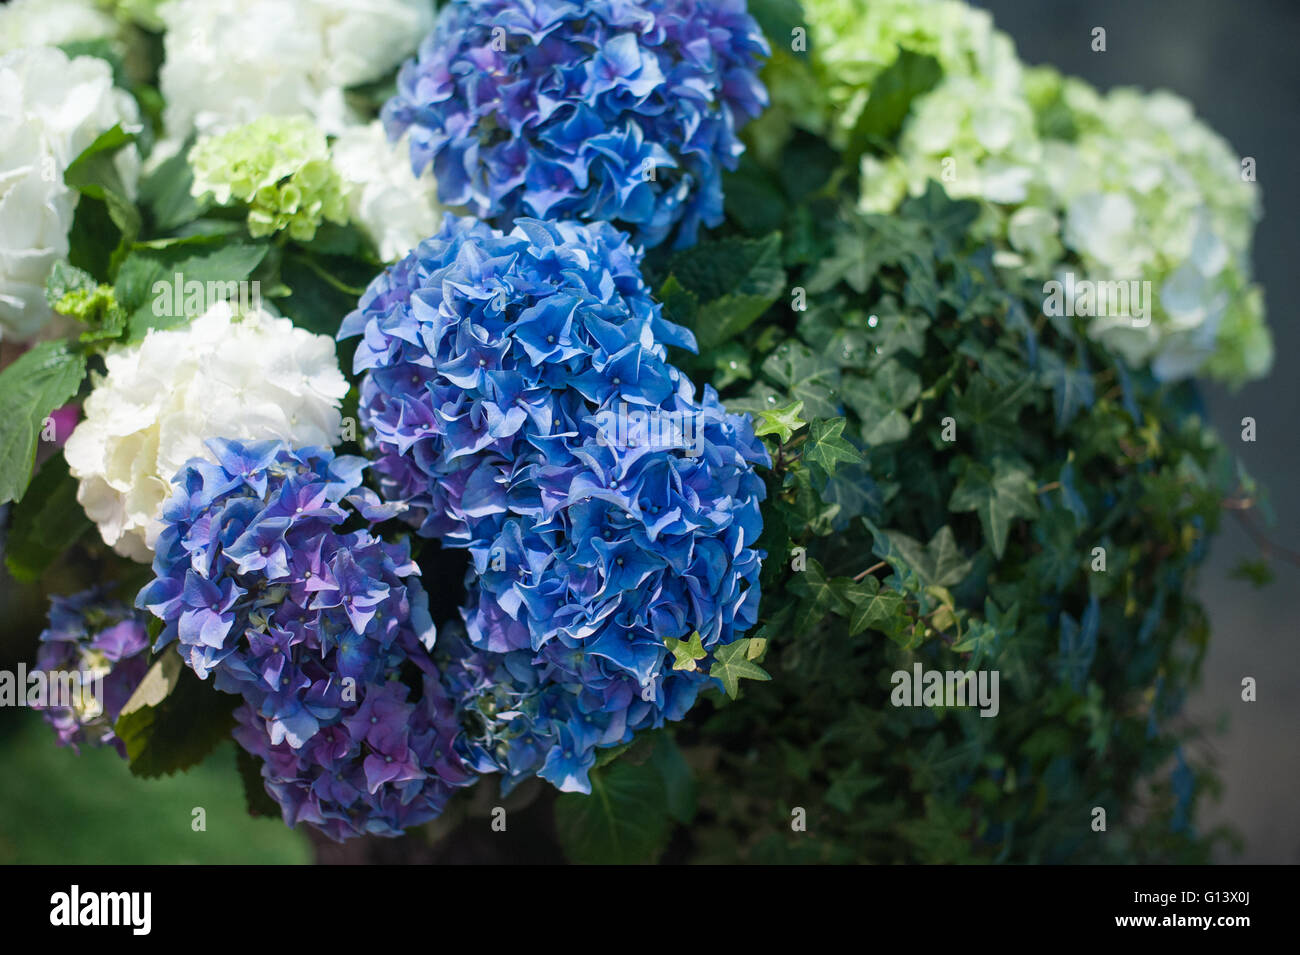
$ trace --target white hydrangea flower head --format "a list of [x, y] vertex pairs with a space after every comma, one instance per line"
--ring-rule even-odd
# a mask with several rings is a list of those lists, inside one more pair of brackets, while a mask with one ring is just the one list
[[330, 148], [334, 166], [349, 185], [349, 211], [351, 221], [359, 225], [372, 239], [385, 262], [394, 262], [436, 231], [443, 210], [436, 199], [436, 186], [430, 165], [419, 178], [413, 174], [409, 158], [409, 146], [405, 134], [397, 144], [390, 143], [379, 121], [345, 129]]
[[84, 406], [84, 417], [65, 444], [65, 456], [71, 473], [79, 480], [78, 499], [108, 544], [125, 556], [147, 563], [161, 528], [160, 512], [174, 476], [190, 458], [212, 456], [204, 442], [213, 437], [253, 440], [277, 438], [294, 447], [333, 446], [341, 436], [340, 403], [349, 387], [339, 367], [332, 339], [295, 327], [291, 321], [254, 307], [241, 315], [227, 302], [217, 302], [186, 327], [150, 331], [140, 343], [112, 348], [105, 356], [106, 372], [97, 378]]
[[164, 60], [159, 79], [166, 104], [165, 122], [168, 138], [183, 140], [193, 131], [205, 134], [223, 132], [264, 115], [309, 115], [328, 133], [337, 133], [352, 121], [343, 94], [344, 88], [379, 78], [413, 52], [432, 25], [432, 5], [425, 0], [173, 0], [158, 9], [164, 25]]
[[[870, 213], [891, 214], [907, 195], [920, 195], [930, 180], [940, 181], [951, 196], [982, 201], [975, 236], [995, 240], [999, 267], [1038, 276], [1067, 274], [1095, 283], [1139, 282], [1149, 308], [1149, 325], [1128, 316], [1093, 316], [1089, 331], [1135, 366], [1150, 366], [1158, 378], [1174, 380], [1205, 372], [1234, 383], [1265, 374], [1272, 360], [1261, 295], [1251, 284], [1250, 248], [1261, 205], [1256, 185], [1242, 177], [1240, 161], [1225, 141], [1197, 119], [1188, 102], [1170, 93], [1118, 89], [1102, 96], [1086, 83], [1045, 68], [1024, 69], [1009, 39], [976, 19], [944, 19], [941, 0], [890, 0], [869, 10], [931, 8], [937, 15], [918, 26], [905, 16], [887, 24], [873, 19], [856, 0], [812, 0], [809, 11], [857, 9], [859, 26], [876, 31], [842, 52], [862, 69], [869, 58], [853, 50], [882, 50], [897, 42], [947, 60], [941, 83], [912, 103], [894, 156], [862, 158], [860, 208]], [[854, 32], [853, 19], [843, 15], [830, 22], [842, 36]], [[952, 30], [952, 37], [935, 38], [935, 30]]]
[[[52, 316], [44, 297], [44, 283], [54, 263], [69, 254], [68, 238], [79, 195], [65, 185], [62, 177], [71, 162], [101, 134], [116, 125], [135, 127], [139, 120], [137, 104], [128, 94], [113, 87], [111, 70], [105, 61], [85, 55], [71, 59], [54, 47], [30, 47], [0, 56], [0, 337], [29, 338], [38, 334]], [[122, 181], [133, 197], [139, 171], [139, 156], [133, 145], [118, 152], [115, 162]]]
[[69, 43], [93, 41], [114, 36], [117, 30], [117, 22], [91, 0], [12, 0], [0, 8], [0, 54], [23, 48], [36, 47], [54, 47]]

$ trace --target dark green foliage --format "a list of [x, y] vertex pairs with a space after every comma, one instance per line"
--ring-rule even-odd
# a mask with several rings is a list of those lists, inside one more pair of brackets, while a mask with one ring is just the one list
[[[1010, 288], [992, 265], [991, 252], [966, 240], [976, 209], [932, 188], [887, 219], [835, 208], [810, 231], [797, 226], [817, 206], [790, 202], [782, 252], [792, 291], [732, 340], [748, 365], [722, 392], [730, 407], [756, 411], [774, 457], [763, 545], [768, 549], [760, 629], [770, 682], [745, 681], [739, 701], [697, 708], [690, 736], [706, 744], [714, 771], [701, 773], [701, 818], [690, 831], [702, 858], [771, 861], [961, 862], [1197, 861], [1206, 858], [1207, 841], [1177, 826], [1170, 772], [1184, 734], [1171, 722], [1199, 666], [1208, 635], [1203, 610], [1190, 597], [1190, 579], [1236, 480], [1232, 462], [1209, 430], [1191, 386], [1168, 387], [1123, 368], [1067, 321], [1045, 319], [1033, 286]], [[891, 705], [892, 672], [925, 670], [997, 670], [1001, 710], [987, 719], [975, 708], [910, 708]], [[1107, 833], [1089, 828], [1097, 805], [1108, 810]], [[807, 811], [807, 832], [791, 830], [796, 807]], [[1093, 571], [1095, 547], [1105, 547], [1105, 571]]]

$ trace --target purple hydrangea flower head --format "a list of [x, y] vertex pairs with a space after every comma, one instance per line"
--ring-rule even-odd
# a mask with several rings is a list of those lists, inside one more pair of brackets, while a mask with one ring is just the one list
[[459, 729], [455, 703], [447, 694], [426, 654], [413, 653], [410, 659], [418, 664], [418, 690], [414, 693], [393, 669], [384, 680], [363, 685], [355, 702], [347, 704], [343, 718], [319, 732], [303, 746], [295, 749], [286, 741], [272, 742], [263, 719], [248, 703], [237, 708], [235, 738], [248, 751], [261, 759], [265, 790], [278, 802], [287, 826], [307, 822], [337, 841], [360, 835], [398, 836], [407, 828], [436, 819], [455, 790], [469, 785], [478, 777], [460, 758], [455, 743]]
[[145, 615], [118, 601], [105, 600], [100, 589], [93, 589], [71, 596], [57, 596], [51, 599], [48, 628], [41, 633], [35, 669], [44, 672], [47, 686], [47, 705], [37, 707], [55, 730], [61, 745], [113, 745], [125, 759], [125, 746], [112, 730], [119, 713], [144, 678], [148, 665], [148, 639]]
[[432, 163], [443, 204], [467, 207], [478, 216], [510, 222], [521, 216], [620, 222], [646, 247], [660, 244], [678, 224], [677, 247], [693, 245], [700, 224], [715, 226], [723, 219], [722, 171], [734, 169], [743, 149], [735, 131], [769, 102], [757, 74], [770, 49], [742, 0], [454, 0], [442, 9], [434, 30], [399, 74], [397, 92], [381, 113], [388, 133], [395, 139], [409, 130], [412, 165], [417, 174]]
[[[690, 333], [664, 320], [639, 275], [639, 256], [611, 226], [520, 220], [508, 236], [471, 219], [448, 217], [439, 233], [374, 280], [339, 336], [362, 335], [355, 357], [361, 384], [361, 415], [383, 495], [424, 534], [469, 551], [466, 654], [444, 666], [444, 676], [476, 715], [462, 748], [469, 763], [481, 771], [500, 770], [512, 779], [536, 773], [567, 790], [585, 791], [596, 748], [627, 741], [638, 730], [681, 718], [705, 685], [711, 654], [755, 624], [759, 591], [762, 482], [753, 468], [769, 459], [747, 418], [726, 413], [711, 388], [698, 399], [691, 381], [667, 361], [666, 344], [695, 348]], [[667, 639], [693, 641], [698, 633], [703, 656], [691, 666], [675, 667]]]
[[136, 603], [164, 621], [156, 650], [176, 640], [186, 662], [201, 679], [211, 674], [218, 690], [242, 695], [252, 711], [265, 721], [270, 744], [301, 748], [324, 728], [339, 722], [359, 687], [380, 680], [413, 651], [426, 653], [435, 633], [407, 543], [388, 544], [365, 529], [344, 531], [341, 526], [359, 510], [374, 510], [374, 494], [359, 486], [365, 461], [318, 448], [291, 450], [276, 441], [245, 443], [215, 439], [209, 443], [217, 463], [194, 459], [175, 477], [173, 494], [166, 503], [153, 566], [155, 579], [141, 591]]

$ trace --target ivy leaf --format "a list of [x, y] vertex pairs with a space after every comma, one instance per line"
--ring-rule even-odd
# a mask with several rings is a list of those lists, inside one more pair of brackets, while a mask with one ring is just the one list
[[849, 620], [849, 634], [854, 636], [868, 629], [878, 630], [901, 644], [906, 621], [903, 594], [891, 588], [883, 587], [877, 578], [869, 576], [856, 584], [848, 593], [854, 604]]
[[819, 419], [812, 422], [809, 436], [803, 455], [805, 460], [819, 467], [827, 477], [834, 474], [840, 462], [857, 463], [862, 461], [862, 454], [842, 436], [846, 423], [846, 419], [839, 417], [831, 419]]
[[683, 641], [670, 637], [666, 638], [665, 642], [668, 649], [674, 656], [673, 669], [678, 670], [695, 671], [697, 667], [696, 661], [703, 659], [707, 656], [707, 652], [702, 645], [701, 635], [696, 630], [688, 640]]
[[61, 554], [75, 543], [92, 525], [76, 498], [79, 483], [69, 473], [63, 454], [59, 453], [46, 461], [40, 468], [20, 504], [14, 508], [13, 522], [4, 546], [6, 567], [17, 580], [30, 581], [37, 579]]
[[931, 539], [928, 545], [924, 545], [907, 535], [897, 531], [885, 531], [892, 544], [927, 586], [952, 587], [960, 583], [970, 571], [973, 562], [965, 558], [961, 552], [951, 527], [944, 525]]
[[63, 341], [41, 342], [22, 355], [0, 373], [0, 503], [19, 500], [28, 486], [35, 459], [37, 440], [46, 417], [76, 395], [86, 370], [86, 356], [71, 352]]
[[949, 510], [956, 512], [975, 511], [979, 517], [986, 541], [997, 558], [1002, 557], [1012, 521], [1017, 517], [1034, 518], [1038, 512], [1034, 485], [1029, 471], [1020, 465], [999, 457], [991, 471], [982, 464], [969, 462], [949, 501]]
[[728, 696], [735, 699], [739, 691], [739, 680], [744, 679], [767, 681], [771, 679], [769, 674], [748, 658], [749, 639], [743, 638], [714, 649], [714, 662], [709, 671], [709, 675], [721, 682]]
[[781, 233], [773, 232], [760, 239], [732, 237], [703, 242], [673, 257], [669, 266], [669, 277], [664, 286], [668, 295], [679, 299], [681, 289], [691, 293], [699, 303], [691, 327], [702, 353], [722, 345], [746, 329], [784, 293], [786, 278], [781, 263]]
[[1076, 692], [1082, 692], [1096, 652], [1100, 618], [1100, 600], [1095, 595], [1090, 599], [1080, 623], [1067, 613], [1062, 612], [1060, 616], [1060, 633], [1058, 649], [1058, 671], [1062, 680], [1069, 683]]
[[[816, 354], [801, 342], [786, 340], [776, 347], [764, 361], [761, 370], [765, 377], [784, 393], [779, 400], [783, 404], [793, 400], [803, 401], [802, 415], [807, 419], [833, 417], [841, 413], [835, 400], [841, 381], [840, 369], [826, 357]], [[776, 406], [774, 402], [767, 407]]]
[[775, 435], [779, 443], [783, 444], [790, 439], [794, 432], [805, 426], [806, 422], [798, 416], [804, 405], [802, 401], [796, 401], [781, 408], [763, 410], [757, 414], [754, 429], [755, 436]]
[[897, 360], [889, 359], [867, 376], [855, 375], [845, 378], [844, 401], [860, 419], [863, 442], [873, 446], [904, 440], [910, 432], [911, 426], [906, 409], [913, 405], [921, 395], [921, 378]]
[[1091, 373], [1087, 367], [1070, 366], [1055, 352], [1045, 350], [1041, 357], [1040, 379], [1052, 389], [1058, 431], [1064, 430], [1081, 410], [1091, 406], [1094, 400], [1094, 387]]

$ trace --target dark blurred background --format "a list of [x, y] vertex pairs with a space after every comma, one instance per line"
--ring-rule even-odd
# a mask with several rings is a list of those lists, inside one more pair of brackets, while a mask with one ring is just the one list
[[[1266, 213], [1255, 238], [1256, 275], [1265, 288], [1278, 359], [1272, 376], [1234, 393], [1212, 389], [1207, 396], [1214, 423], [1270, 493], [1277, 520], [1267, 533], [1281, 545], [1300, 549], [1300, 501], [1295, 494], [1300, 456], [1300, 379], [1289, 363], [1300, 347], [1288, 297], [1300, 254], [1295, 223], [1300, 212], [1300, 190], [1290, 168], [1300, 149], [1300, 2], [1285, 0], [982, 0], [1002, 28], [1014, 37], [1025, 62], [1051, 64], [1105, 89], [1120, 85], [1170, 89], [1194, 103], [1197, 113], [1242, 155], [1255, 157]], [[197, 770], [163, 781], [135, 780], [112, 752], [73, 753], [53, 746], [53, 735], [30, 710], [0, 709], [0, 862], [304, 862], [312, 857], [307, 838], [273, 821], [246, 816], [231, 743]], [[1204, 742], [1218, 761], [1224, 784], [1221, 802], [1205, 805], [1197, 824], [1206, 829], [1226, 822], [1244, 836], [1240, 855], [1224, 853], [1223, 861], [1300, 863], [1300, 815], [1295, 806], [1300, 783], [1300, 656], [1296, 651], [1296, 608], [1287, 597], [1300, 591], [1300, 568], [1278, 561], [1276, 581], [1260, 591], [1227, 575], [1242, 560], [1259, 550], [1239, 524], [1228, 518], [1201, 574], [1199, 588], [1214, 628], [1202, 685], [1189, 702], [1188, 717], [1213, 729]], [[0, 669], [31, 660], [44, 602], [29, 588], [19, 589], [0, 572]], [[1257, 443], [1240, 443], [1240, 420], [1247, 415], [1258, 421]], [[1258, 702], [1242, 703], [1239, 684], [1246, 675], [1258, 680]], [[1091, 52], [1091, 30], [1099, 25], [1107, 30], [1107, 52]], [[44, 582], [51, 593], [67, 590], [56, 569]], [[205, 808], [207, 831], [192, 828], [193, 808]]]
[[[1300, 2], [1281, 0], [979, 0], [1003, 30], [1011, 34], [1025, 63], [1053, 65], [1105, 89], [1124, 85], [1168, 89], [1190, 100], [1199, 116], [1226, 139], [1241, 156], [1255, 156], [1265, 212], [1255, 242], [1256, 275], [1265, 290], [1277, 357], [1272, 375], [1235, 393], [1211, 388], [1206, 396], [1216, 428], [1238, 451], [1251, 473], [1268, 489], [1277, 519], [1267, 534], [1280, 545], [1300, 550], [1300, 499], [1296, 494], [1300, 454], [1300, 377], [1293, 363], [1300, 347], [1290, 290], [1300, 264], [1300, 187], [1293, 172], [1300, 149]], [[1274, 583], [1261, 590], [1227, 575], [1243, 559], [1259, 552], [1239, 523], [1228, 518], [1200, 575], [1199, 590], [1211, 618], [1213, 634], [1201, 688], [1191, 698], [1187, 716], [1225, 731], [1207, 737], [1224, 779], [1222, 802], [1204, 807], [1198, 823], [1203, 828], [1227, 822], [1244, 835], [1243, 852], [1222, 861], [1300, 863], [1300, 745], [1300, 659], [1295, 595], [1300, 591], [1300, 568], [1276, 560]], [[1241, 702], [1241, 680], [1248, 675], [1258, 680], [1258, 702]], [[1259, 431], [1256, 443], [1240, 442], [1242, 417], [1255, 417]], [[1091, 51], [1091, 33], [1098, 26], [1106, 28], [1107, 52]]]

